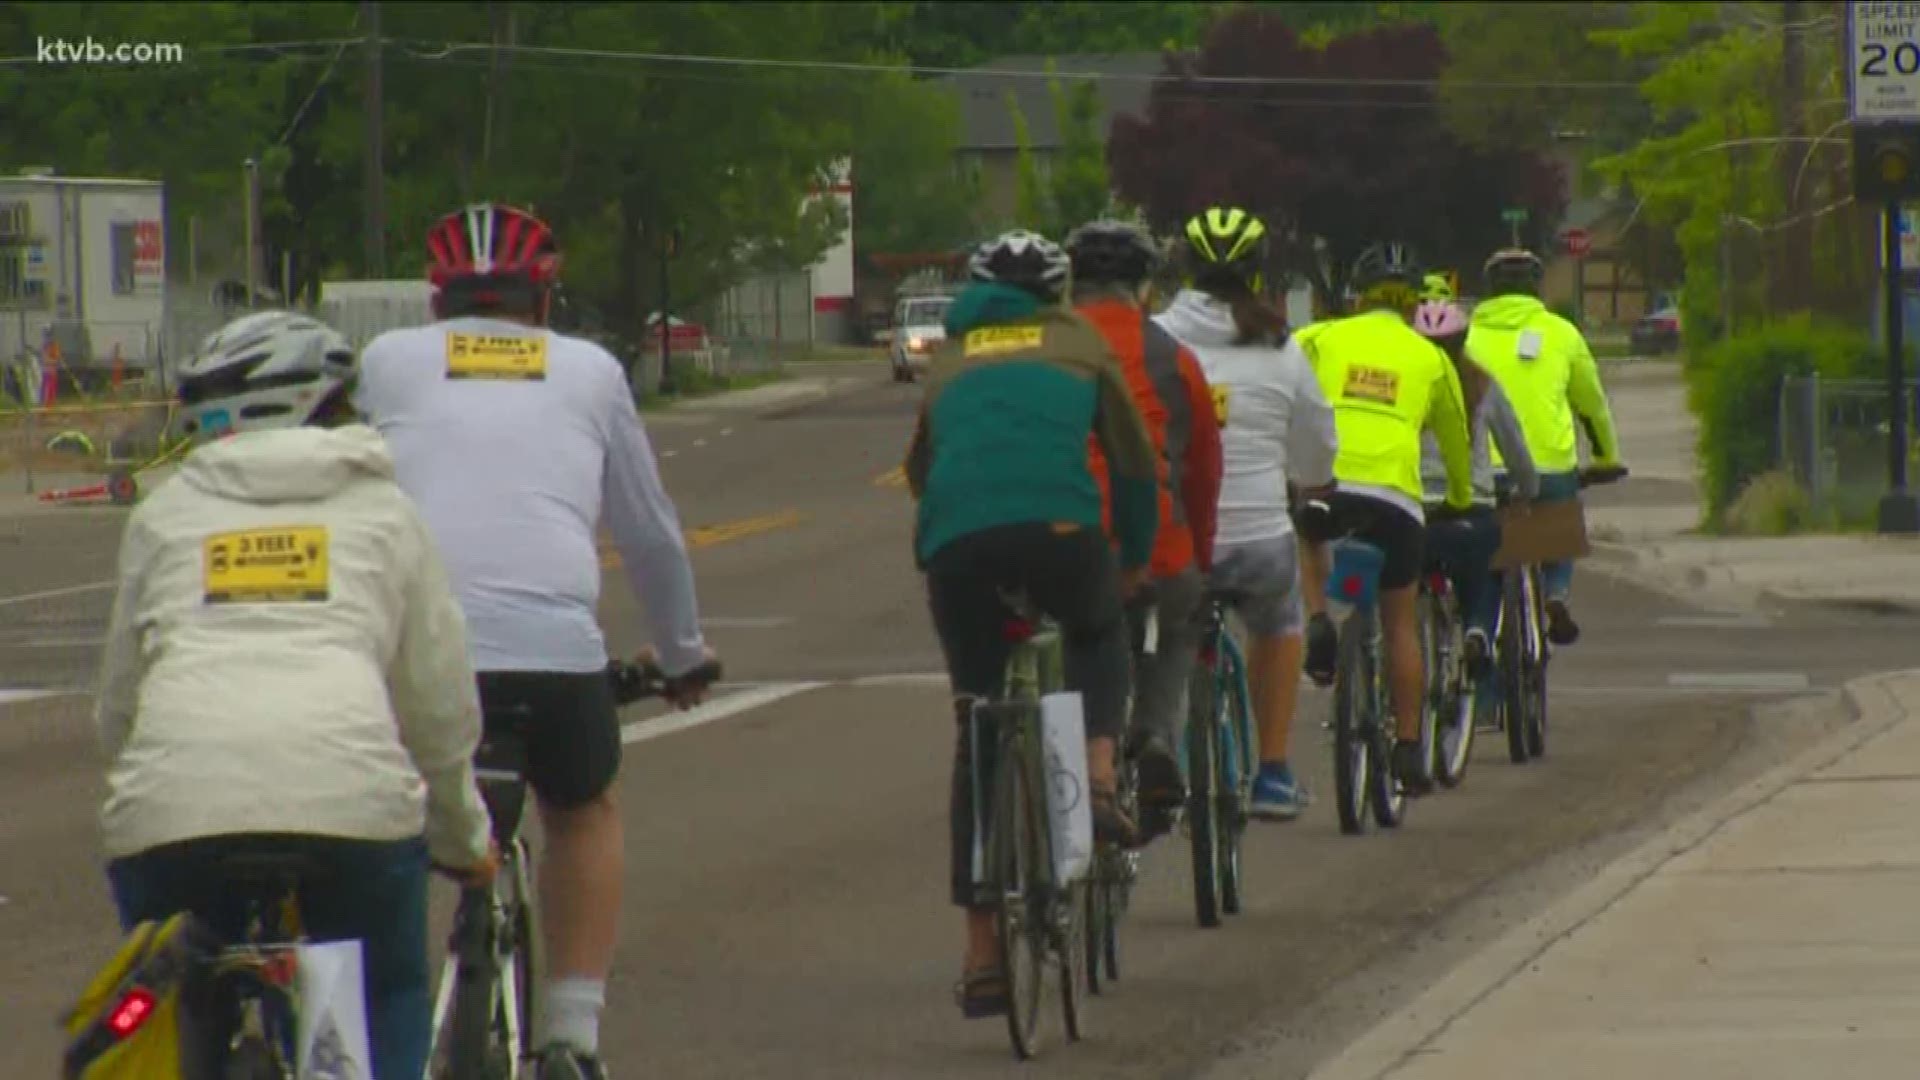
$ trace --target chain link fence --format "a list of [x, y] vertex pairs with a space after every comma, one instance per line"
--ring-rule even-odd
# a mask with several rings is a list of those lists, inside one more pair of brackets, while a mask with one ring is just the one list
[[[1817, 376], [1789, 376], [1782, 380], [1777, 427], [1780, 464], [1804, 489], [1815, 512], [1844, 522], [1871, 521], [1887, 484], [1888, 443], [1892, 433], [1886, 383], [1877, 380], [1827, 379]], [[1909, 380], [1901, 401], [1907, 413], [1909, 474], [1920, 478], [1920, 380]]]

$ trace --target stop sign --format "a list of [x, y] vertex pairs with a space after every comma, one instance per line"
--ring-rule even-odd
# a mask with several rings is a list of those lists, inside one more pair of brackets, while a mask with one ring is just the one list
[[1570, 228], [1563, 232], [1561, 238], [1565, 249], [1568, 254], [1576, 258], [1584, 257], [1590, 252], [1592, 244], [1591, 234], [1584, 228]]

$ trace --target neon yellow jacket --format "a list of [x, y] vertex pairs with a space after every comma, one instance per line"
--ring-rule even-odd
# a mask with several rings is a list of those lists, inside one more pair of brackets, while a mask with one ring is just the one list
[[1609, 405], [1593, 356], [1578, 329], [1530, 295], [1506, 295], [1481, 302], [1474, 311], [1466, 346], [1468, 354], [1498, 381], [1518, 417], [1537, 470], [1544, 474], [1573, 472], [1579, 468], [1575, 416], [1583, 423], [1596, 467], [1619, 464], [1619, 445]]
[[1334, 410], [1338, 447], [1334, 470], [1337, 482], [1388, 488], [1404, 493], [1417, 507], [1424, 501], [1421, 467], [1423, 429], [1432, 429], [1445, 464], [1448, 505], [1463, 510], [1472, 503], [1470, 441], [1462, 391], [1455, 368], [1444, 352], [1409, 327], [1396, 312], [1381, 310], [1313, 325], [1295, 336], [1313, 363], [1319, 382]]

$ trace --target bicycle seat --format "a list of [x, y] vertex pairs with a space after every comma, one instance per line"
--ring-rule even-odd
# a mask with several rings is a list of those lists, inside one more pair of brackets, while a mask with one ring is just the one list
[[1036, 608], [1024, 591], [1001, 589], [998, 596], [1006, 609], [1002, 627], [1003, 638], [1010, 644], [1021, 645], [1032, 639], [1038, 632], [1046, 616]]
[[1246, 602], [1254, 596], [1251, 592], [1242, 588], [1225, 588], [1209, 587], [1205, 594], [1205, 603], [1233, 607]]

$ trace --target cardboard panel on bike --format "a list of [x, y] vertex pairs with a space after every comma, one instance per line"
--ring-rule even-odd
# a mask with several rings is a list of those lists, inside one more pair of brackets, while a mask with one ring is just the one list
[[1078, 692], [1060, 692], [1041, 697], [1042, 729], [1047, 779], [1047, 804], [1055, 880], [1066, 884], [1084, 877], [1091, 863], [1093, 846], [1083, 702]]
[[1498, 512], [1503, 542], [1491, 564], [1494, 569], [1502, 570], [1524, 565], [1583, 558], [1591, 553], [1582, 503], [1577, 499], [1548, 503], [1533, 503], [1523, 508], [1505, 507]]

